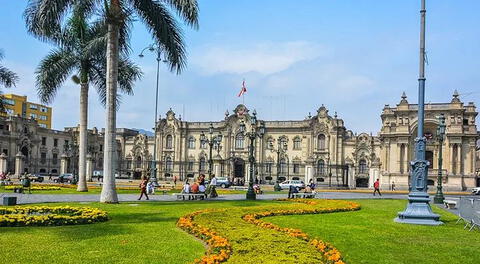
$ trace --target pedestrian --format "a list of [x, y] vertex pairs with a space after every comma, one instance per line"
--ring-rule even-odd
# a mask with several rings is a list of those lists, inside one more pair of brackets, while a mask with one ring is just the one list
[[49, 172], [48, 177], [49, 175], [48, 180], [50, 180], [51, 182], [52, 178], [52, 174], [50, 173]]
[[210, 182], [210, 196], [211, 198], [215, 198], [219, 196], [218, 195], [216, 191], [217, 181], [216, 176], [215, 178], [215, 174], [212, 174]]
[[149, 181], [147, 184], [147, 193], [150, 194], [155, 194], [155, 187], [153, 183], [154, 182]]
[[374, 183], [374, 190], [373, 195], [374, 197], [377, 191], [378, 193], [381, 197], [380, 188], [380, 183], [378, 178]]
[[146, 200], [150, 200], [149, 199], [147, 192], [147, 187], [148, 179], [144, 176], [143, 176], [140, 184], [139, 185], [139, 186], [141, 190], [141, 194], [139, 198], [138, 199], [138, 200], [142, 200], [141, 199], [145, 193], [146, 199]]
[[29, 194], [31, 194], [31, 181], [27, 174], [25, 172], [24, 177], [22, 181], [22, 187], [28, 189]]
[[294, 198], [294, 193], [298, 193], [298, 191], [297, 187], [293, 186], [295, 185], [290, 185], [289, 187], [288, 198], [291, 199], [289, 198]]
[[200, 174], [199, 179], [198, 177], [199, 185], [199, 193], [201, 193], [205, 195], [205, 198], [207, 198], [207, 190], [205, 184], [206, 186], [205, 181], [205, 176], [204, 174]]
[[391, 190], [394, 191], [395, 191], [395, 185], [394, 181], [392, 181]]
[[312, 191], [314, 191], [316, 187], [315, 183], [314, 183], [313, 179], [310, 179], [309, 181], [309, 185], [308, 185]]
[[175, 175], [173, 179], [174, 183], [174, 187], [176, 187], [177, 178]]

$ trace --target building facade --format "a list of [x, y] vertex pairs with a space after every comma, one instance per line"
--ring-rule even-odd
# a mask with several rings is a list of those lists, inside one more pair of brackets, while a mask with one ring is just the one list
[[1, 96], [4, 102], [6, 113], [3, 115], [15, 116], [19, 116], [25, 118], [31, 118], [37, 121], [38, 125], [42, 128], [46, 128], [50, 129], [52, 126], [52, 108], [41, 104], [30, 102], [27, 100], [27, 96], [21, 96], [13, 94], [6, 94]]
[[[343, 120], [335, 114], [331, 115], [325, 106], [320, 106], [314, 115], [297, 121], [262, 121], [260, 112], [257, 124], [265, 127], [265, 134], [254, 142], [254, 179], [264, 183], [272, 183], [289, 179], [312, 180], [322, 187], [345, 188], [371, 187], [375, 180], [379, 179], [383, 188], [390, 188], [393, 182], [398, 189], [408, 189], [410, 168], [409, 161], [413, 158], [417, 124], [417, 104], [409, 104], [405, 93], [396, 106], [386, 105], [381, 114], [382, 126], [379, 134], [355, 133], [348, 129]], [[135, 130], [123, 128], [117, 129], [117, 162], [116, 177], [139, 179], [142, 175], [149, 176], [155, 166], [158, 179], [170, 180], [175, 177], [180, 180], [195, 177], [202, 173], [206, 174], [210, 171], [217, 176], [227, 177], [238, 184], [248, 182], [250, 167], [248, 153], [250, 142], [240, 131], [240, 124], [245, 124], [246, 130], [250, 132], [252, 113], [245, 105], [238, 105], [231, 114], [227, 111], [222, 120], [209, 122], [188, 122], [177, 118], [174, 111], [169, 110], [163, 119], [157, 120], [155, 136], [147, 136]], [[450, 103], [427, 104], [425, 111], [425, 135], [428, 139], [426, 157], [430, 164], [428, 185], [436, 185], [438, 169], [439, 148], [443, 147], [443, 185], [446, 190], [463, 190], [480, 185], [479, 175], [480, 167], [479, 135], [476, 125], [476, 108], [473, 103], [463, 104], [455, 91]], [[60, 131], [42, 128], [35, 119], [9, 116], [0, 119], [0, 170], [17, 174], [25, 171], [43, 174], [75, 173], [78, 165], [78, 127], [70, 127]], [[103, 171], [103, 132], [93, 128], [88, 133], [87, 178], [91, 179], [94, 171]], [[438, 117], [442, 113], [446, 118], [446, 135], [441, 147], [437, 138]], [[210, 145], [200, 140], [203, 133], [209, 138], [219, 134], [223, 136], [220, 144]], [[157, 144], [155, 156], [154, 151], [155, 140]]]

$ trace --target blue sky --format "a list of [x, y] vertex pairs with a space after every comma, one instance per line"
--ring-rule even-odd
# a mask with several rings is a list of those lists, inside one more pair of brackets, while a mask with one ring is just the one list
[[[159, 111], [162, 116], [171, 107], [176, 113], [191, 121], [220, 120], [227, 109], [231, 112], [242, 100], [236, 96], [240, 89], [242, 80], [246, 79], [248, 92], [245, 96], [245, 103], [249, 109], [256, 108], [260, 119], [271, 120], [301, 120], [310, 113], [314, 114], [322, 104], [345, 120], [346, 127], [356, 132], [378, 132], [381, 125], [380, 114], [385, 104], [393, 105], [399, 102], [402, 91], [406, 91], [409, 102], [415, 103], [417, 99], [419, 25], [419, 0], [262, 0], [226, 1], [200, 0], [200, 29], [196, 31], [188, 29], [184, 32], [189, 56], [187, 69], [180, 75], [173, 75], [164, 66], [160, 74]], [[427, 43], [428, 57], [426, 102], [450, 102], [453, 91], [457, 88], [463, 101], [480, 103], [480, 51], [480, 15], [480, 0], [436, 0], [427, 2]], [[46, 55], [50, 47], [27, 34], [22, 16], [26, 1], [3, 1], [0, 13], [0, 47], [6, 55], [2, 63], [18, 73], [21, 79], [16, 88], [3, 91], [28, 95], [33, 102], [38, 100], [34, 85], [34, 71], [42, 57]], [[135, 95], [124, 98], [117, 117], [117, 127], [153, 128], [155, 80], [155, 59], [152, 53], [141, 59], [136, 55], [151, 42], [151, 38], [141, 23], [135, 23], [131, 41], [132, 57], [144, 70], [144, 78], [136, 84]], [[54, 102], [53, 126], [57, 129], [78, 124], [78, 88], [71, 81], [67, 81]], [[89, 126], [104, 127], [104, 113], [93, 88], [90, 92]]]

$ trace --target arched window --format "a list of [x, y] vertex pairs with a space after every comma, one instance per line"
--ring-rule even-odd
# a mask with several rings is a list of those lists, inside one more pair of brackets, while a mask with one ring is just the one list
[[293, 149], [298, 150], [302, 149], [301, 148], [301, 141], [300, 137], [295, 137], [293, 141]]
[[320, 159], [319, 161], [318, 159], [317, 166], [317, 171], [319, 175], [325, 175], [326, 173], [325, 163], [324, 160]]
[[274, 145], [274, 139], [270, 137], [269, 139], [268, 137], [267, 144], [267, 149], [273, 149]]
[[280, 137], [280, 143], [284, 150], [287, 150], [288, 148], [287, 138], [286, 137], [282, 137], [281, 139]]
[[318, 138], [318, 143], [317, 145], [319, 150], [324, 150], [326, 146], [326, 144], [325, 135], [321, 134], [319, 134], [317, 140]]
[[171, 172], [173, 169], [173, 163], [172, 158], [168, 156], [167, 158], [166, 156], [165, 163], [165, 169], [167, 172]]
[[235, 142], [235, 148], [238, 149], [243, 149], [244, 147], [244, 137], [241, 133], [237, 134]]
[[142, 166], [142, 159], [139, 155], [136, 159], [136, 166], [134, 167], [138, 168], [141, 168]]
[[193, 136], [189, 138], [188, 141], [188, 149], [195, 149], [195, 139]]
[[206, 163], [205, 159], [203, 156], [201, 159], [200, 157], [199, 167], [199, 171], [201, 172], [205, 171]]
[[167, 135], [166, 138], [166, 148], [169, 149], [173, 148], [173, 137], [171, 135]]
[[359, 161], [359, 173], [362, 174], [366, 174], [367, 172], [367, 164], [366, 160], [363, 159]]

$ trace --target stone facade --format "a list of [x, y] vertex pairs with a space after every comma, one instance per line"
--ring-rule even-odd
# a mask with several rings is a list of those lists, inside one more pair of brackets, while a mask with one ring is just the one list
[[[393, 181], [398, 189], [408, 189], [410, 162], [413, 156], [417, 125], [416, 120], [417, 105], [408, 103], [407, 98], [404, 94], [399, 103], [393, 107], [386, 105], [381, 113], [382, 127], [379, 134], [353, 133], [336, 114], [331, 115], [325, 106], [320, 106], [315, 115], [296, 121], [263, 121], [259, 113], [258, 124], [265, 126], [265, 134], [255, 141], [255, 159], [254, 169], [255, 177], [259, 182], [271, 183], [288, 179], [314, 180], [318, 185], [344, 188], [371, 187], [375, 179], [380, 179], [383, 188], [390, 188]], [[168, 111], [165, 117], [156, 123], [156, 136], [147, 136], [135, 130], [123, 128], [117, 129], [117, 177], [136, 178], [150, 174], [152, 166], [156, 165], [158, 178], [171, 180], [174, 176], [181, 180], [209, 172], [210, 156], [212, 173], [218, 176], [227, 177], [236, 182], [248, 182], [250, 166], [248, 160], [249, 139], [238, 133], [242, 122], [246, 125], [246, 130], [250, 132], [252, 115], [245, 105], [238, 105], [231, 114], [226, 112], [223, 120], [212, 122], [188, 122], [176, 117], [172, 110]], [[430, 162], [429, 185], [436, 184], [438, 169], [438, 153], [440, 145], [437, 139], [438, 116], [443, 113], [446, 118], [446, 135], [443, 145], [443, 162], [444, 186], [446, 190], [463, 190], [480, 185], [479, 175], [480, 167], [479, 135], [475, 121], [477, 114], [474, 103], [463, 104], [455, 92], [450, 103], [427, 104], [425, 111], [425, 135], [427, 139], [427, 158]], [[3, 153], [0, 157], [0, 170], [17, 174], [25, 171], [55, 175], [67, 172], [75, 172], [78, 159], [75, 147], [78, 139], [78, 127], [69, 127], [62, 131], [40, 128], [35, 120], [11, 116], [0, 118], [0, 148]], [[88, 133], [87, 179], [91, 179], [94, 170], [101, 171], [103, 166], [103, 132], [93, 128]], [[209, 128], [213, 127], [212, 136], [222, 133], [223, 137], [220, 145], [214, 144], [210, 154], [210, 145], [199, 141], [203, 131], [209, 139]], [[158, 162], [153, 163], [154, 155]], [[157, 142], [156, 156], [154, 149]]]

